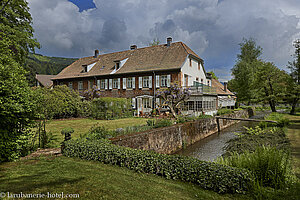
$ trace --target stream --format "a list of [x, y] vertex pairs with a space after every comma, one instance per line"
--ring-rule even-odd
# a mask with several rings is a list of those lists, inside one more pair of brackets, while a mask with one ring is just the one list
[[[238, 133], [243, 131], [246, 129], [243, 127], [253, 127], [259, 124], [256, 122], [242, 121], [240, 122], [235, 124], [227, 128], [223, 129], [220, 133], [216, 133], [197, 142], [189, 146], [184, 149], [178, 151], [174, 154], [178, 154], [187, 156], [191, 156], [201, 160], [210, 161], [214, 161], [217, 157], [221, 156], [225, 152], [224, 148], [226, 147], [226, 143], [231, 139], [238, 136], [234, 133]], [[255, 116], [251, 117], [253, 119], [261, 119], [268, 113], [266, 112], [257, 112]]]

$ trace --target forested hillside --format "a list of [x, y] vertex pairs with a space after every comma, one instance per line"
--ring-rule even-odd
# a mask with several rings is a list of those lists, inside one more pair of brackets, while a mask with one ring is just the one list
[[25, 68], [28, 72], [27, 77], [28, 80], [30, 85], [33, 86], [35, 83], [35, 75], [36, 73], [41, 74], [53, 75], [57, 74], [64, 68], [72, 63], [76, 60], [76, 58], [72, 58], [52, 57], [45, 56], [38, 54], [34, 54], [30, 53], [27, 58]]

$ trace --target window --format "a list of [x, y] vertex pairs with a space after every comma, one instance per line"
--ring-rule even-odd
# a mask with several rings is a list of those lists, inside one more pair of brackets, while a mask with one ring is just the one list
[[145, 76], [144, 78], [143, 76], [143, 88], [149, 88], [149, 76]]
[[129, 78], [127, 78], [127, 88], [133, 88], [133, 78], [131, 77]]
[[160, 86], [163, 87], [167, 87], [167, 75], [163, 75], [159, 78], [161, 78], [161, 82]]
[[208, 79], [207, 83], [209, 87], [210, 85], [210, 81]]
[[196, 78], [196, 82], [199, 82], [199, 78], [197, 76]]
[[201, 79], [201, 83], [203, 84], [203, 79]]
[[200, 62], [198, 62], [198, 70], [200, 70], [200, 66], [201, 66]]
[[192, 66], [192, 59], [189, 59], [189, 64], [191, 68]]
[[105, 89], [105, 79], [101, 79], [100, 84], [100, 89]]
[[143, 98], [142, 100], [143, 106], [143, 108], [151, 108], [151, 102], [149, 98]]
[[196, 101], [196, 111], [202, 111], [202, 101]]
[[79, 81], [78, 84], [78, 90], [83, 90], [83, 81]]
[[194, 110], [194, 101], [188, 101], [188, 110]]
[[120, 67], [120, 62], [116, 62], [116, 69], [117, 71]]
[[117, 89], [118, 87], [118, 79], [113, 79], [113, 89]]
[[83, 72], [87, 72], [88, 71], [87, 66], [88, 65], [86, 65], [81, 66], [83, 67]]
[[73, 89], [73, 84], [74, 83], [70, 82], [69, 81], [68, 86], [70, 89]]

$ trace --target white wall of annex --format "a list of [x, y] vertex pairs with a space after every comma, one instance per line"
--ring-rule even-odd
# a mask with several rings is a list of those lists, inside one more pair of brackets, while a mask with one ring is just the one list
[[206, 84], [207, 84], [207, 80], [205, 74], [203, 70], [202, 64], [200, 64], [200, 71], [198, 68], [198, 61], [191, 58], [192, 60], [192, 66], [190, 66], [190, 59], [188, 56], [184, 63], [182, 68], [181, 69], [182, 75], [183, 73], [182, 82], [182, 86], [186, 86], [185, 83], [185, 74], [189, 76], [188, 81], [188, 86], [189, 86], [193, 85], [193, 81], [196, 81], [197, 76], [199, 78], [199, 82], [201, 83], [201, 79], [203, 79], [203, 83]]

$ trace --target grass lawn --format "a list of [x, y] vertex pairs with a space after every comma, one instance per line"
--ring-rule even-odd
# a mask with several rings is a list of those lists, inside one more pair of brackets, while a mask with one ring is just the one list
[[300, 180], [300, 113], [297, 113], [297, 115], [290, 115], [286, 114], [285, 116], [289, 118], [291, 122], [291, 123], [288, 128], [287, 136], [288, 136], [291, 142], [292, 150], [293, 165], [294, 167], [295, 173], [299, 180]]
[[146, 124], [147, 119], [143, 118], [128, 118], [112, 120], [98, 120], [86, 118], [81, 118], [77, 119], [71, 119], [57, 120], [53, 120], [49, 121], [46, 125], [46, 128], [47, 132], [51, 132], [55, 137], [57, 141], [53, 141], [52, 147], [59, 147], [61, 142], [63, 141], [64, 136], [61, 135], [61, 131], [63, 128], [70, 127], [74, 129], [74, 133], [72, 134], [72, 138], [79, 138], [81, 134], [82, 135], [88, 132], [89, 130], [92, 126], [97, 124], [102, 125], [107, 128], [113, 130], [118, 128], [122, 128], [130, 126]]
[[43, 157], [6, 163], [0, 165], [0, 192], [21, 193], [49, 193], [79, 194], [81, 199], [143, 199], [147, 200], [162, 199], [228, 199], [251, 199], [245, 195], [220, 195], [212, 191], [202, 189], [196, 185], [188, 183], [173, 180], [169, 180], [155, 175], [138, 173], [125, 168], [109, 165], [94, 161], [87, 161], [74, 158], [69, 158], [62, 156], [60, 157]]

